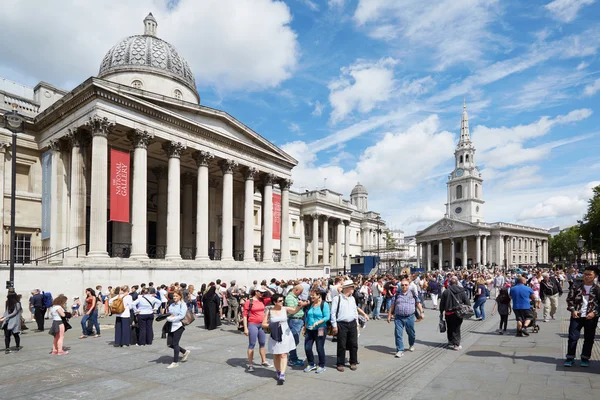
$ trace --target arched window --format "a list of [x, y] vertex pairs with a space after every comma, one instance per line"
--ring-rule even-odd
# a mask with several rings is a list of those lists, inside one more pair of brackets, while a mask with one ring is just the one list
[[174, 97], [177, 99], [181, 99], [183, 98], [183, 94], [182, 93], [179, 89], [175, 89], [174, 93]]
[[463, 161], [463, 156], [461, 155], [459, 160], [461, 161], [459, 161], [462, 165]]
[[456, 188], [456, 198], [458, 199], [462, 199], [463, 195], [462, 185], [458, 185]]
[[469, 162], [469, 156], [470, 155], [466, 154], [465, 159], [466, 162]]
[[132, 86], [137, 89], [142, 89], [143, 87], [143, 83], [139, 80], [134, 80], [131, 85]]
[[475, 198], [479, 198], [479, 187], [477, 183], [475, 186]]

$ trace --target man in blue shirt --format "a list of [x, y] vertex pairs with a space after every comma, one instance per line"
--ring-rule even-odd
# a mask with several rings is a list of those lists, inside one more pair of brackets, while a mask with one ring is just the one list
[[513, 309], [517, 323], [517, 332], [516, 336], [529, 336], [527, 329], [533, 319], [533, 311], [531, 307], [531, 301], [535, 299], [535, 295], [531, 287], [523, 285], [528, 281], [524, 276], [519, 276], [517, 279], [517, 285], [511, 288], [509, 293], [513, 304]]

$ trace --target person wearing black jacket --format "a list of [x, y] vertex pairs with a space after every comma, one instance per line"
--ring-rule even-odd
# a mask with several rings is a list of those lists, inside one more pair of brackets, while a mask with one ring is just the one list
[[38, 328], [36, 332], [40, 332], [44, 331], [44, 314], [46, 310], [44, 303], [43, 295], [38, 288], [37, 290], [36, 288], [35, 293], [32, 297], [31, 302], [34, 309], [34, 317], [36, 321]]
[[447, 332], [448, 343], [451, 349], [458, 351], [463, 348], [460, 344], [461, 338], [461, 327], [463, 320], [456, 315], [456, 311], [460, 306], [461, 304], [470, 305], [470, 302], [464, 289], [458, 285], [458, 278], [454, 276], [450, 280], [448, 289], [443, 291], [440, 302], [439, 308], [441, 318], [445, 313], [445, 318], [447, 326]]
[[547, 273], [542, 273], [543, 278], [540, 283], [540, 298], [544, 305], [544, 322], [548, 322], [549, 317], [554, 321], [558, 305], [558, 299], [563, 293], [563, 289], [555, 276], [551, 276]]

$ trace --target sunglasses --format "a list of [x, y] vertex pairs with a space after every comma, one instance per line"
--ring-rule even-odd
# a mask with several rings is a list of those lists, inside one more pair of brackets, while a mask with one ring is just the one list
[[276, 303], [283, 303], [283, 299], [279, 299], [281, 300], [277, 300]]

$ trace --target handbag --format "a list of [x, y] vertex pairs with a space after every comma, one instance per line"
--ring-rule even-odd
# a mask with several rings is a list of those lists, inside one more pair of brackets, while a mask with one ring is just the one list
[[440, 315], [440, 319], [438, 327], [440, 333], [445, 333], [447, 329], [445, 320], [444, 320], [442, 315]]
[[188, 309], [186, 313], [184, 318], [181, 321], [184, 326], [190, 325], [194, 320], [195, 322], [195, 317], [194, 313], [190, 310]]
[[267, 322], [262, 324], [262, 328], [263, 330], [266, 334], [270, 334], [271, 333], [270, 324], [270, 310], [268, 311]]
[[459, 304], [458, 309], [454, 310], [457, 316], [458, 317], [462, 319], [467, 319], [472, 317], [475, 313], [473, 307], [470, 305], [464, 304], [458, 301], [455, 295], [450, 291], [451, 294], [454, 300]]

